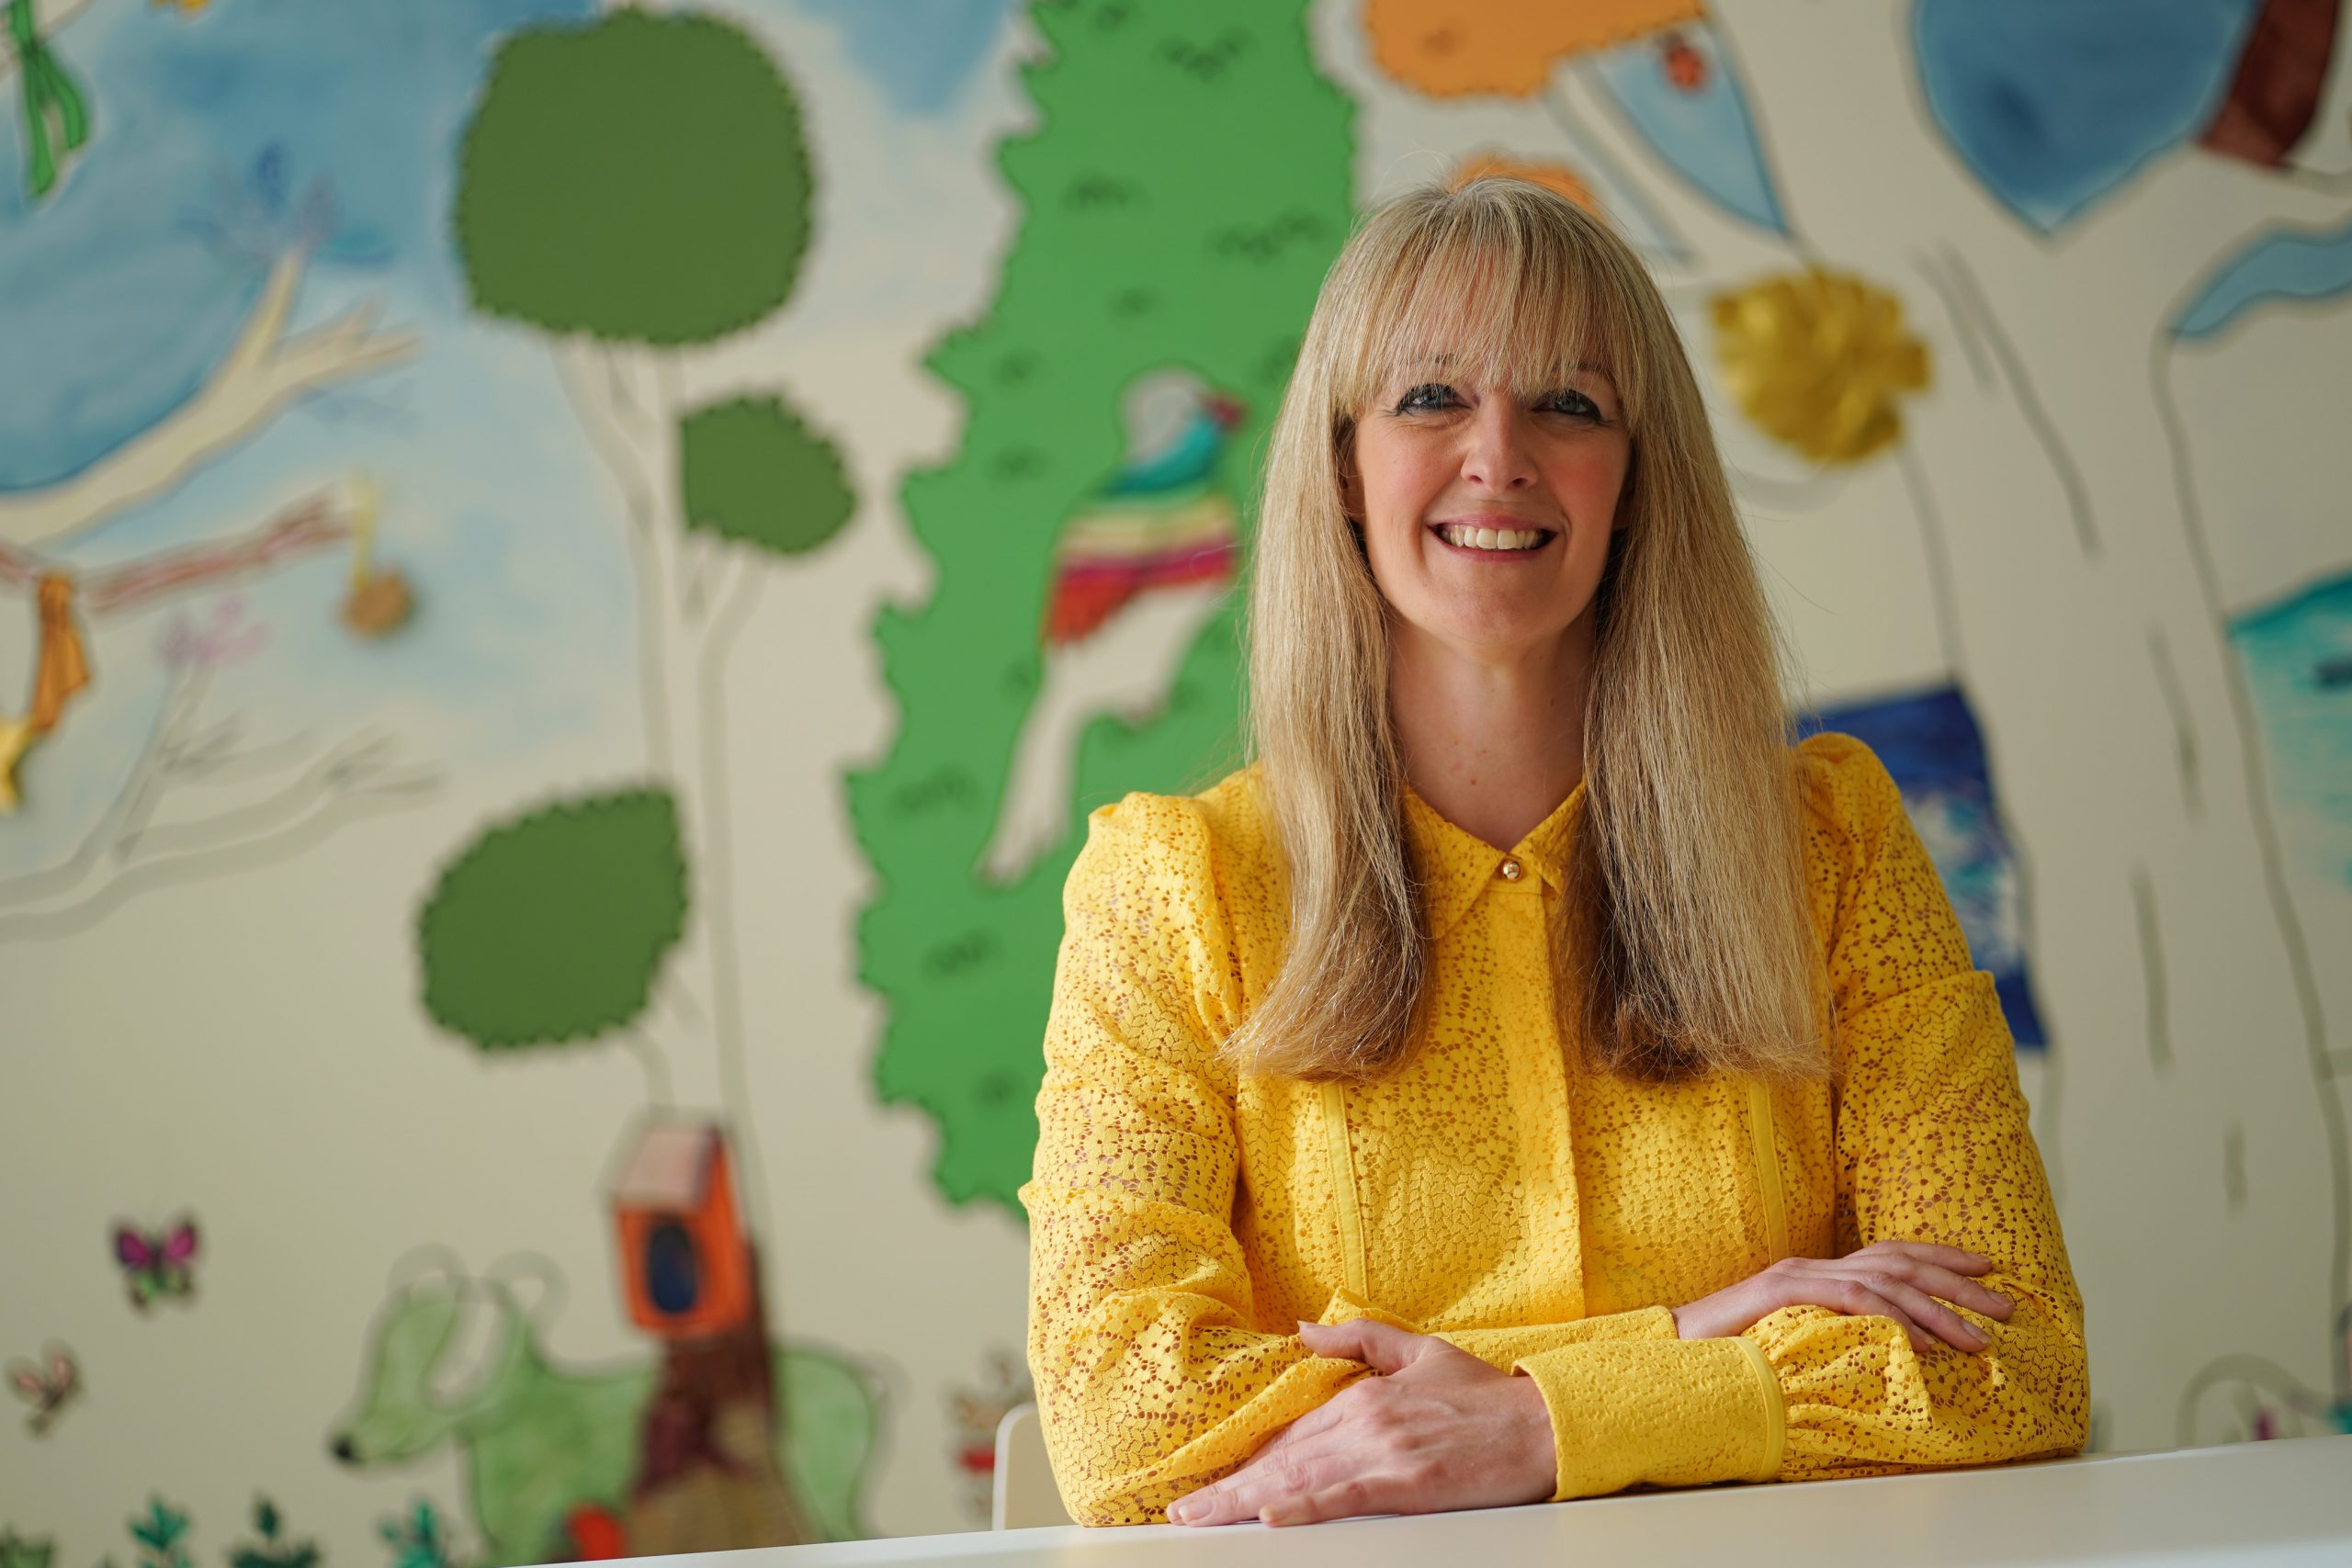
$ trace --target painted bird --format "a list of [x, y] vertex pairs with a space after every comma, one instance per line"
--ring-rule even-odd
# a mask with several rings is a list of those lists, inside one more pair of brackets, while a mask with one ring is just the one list
[[1216, 481], [1223, 453], [1245, 415], [1242, 407], [1189, 370], [1167, 369], [1139, 378], [1121, 399], [1125, 451], [1119, 468], [1066, 524], [1052, 556], [1051, 584], [1042, 623], [1044, 678], [1025, 719], [981, 872], [998, 883], [1014, 880], [1061, 838], [1069, 827], [1077, 738], [1086, 724], [1105, 712], [1139, 723], [1162, 705], [1181, 660], [1232, 581], [1239, 558], [1238, 512]]

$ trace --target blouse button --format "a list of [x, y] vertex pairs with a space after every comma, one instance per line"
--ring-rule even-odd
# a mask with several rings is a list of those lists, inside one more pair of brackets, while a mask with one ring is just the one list
[[1511, 857], [1507, 857], [1500, 863], [1499, 874], [1507, 881], [1518, 881], [1523, 874], [1523, 867], [1519, 861]]

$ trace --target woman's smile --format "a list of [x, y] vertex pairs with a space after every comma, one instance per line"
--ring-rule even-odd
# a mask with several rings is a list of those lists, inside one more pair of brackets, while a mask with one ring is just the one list
[[1498, 514], [1476, 514], [1430, 525], [1428, 530], [1454, 554], [1495, 561], [1528, 560], [1539, 556], [1558, 536], [1559, 530]]

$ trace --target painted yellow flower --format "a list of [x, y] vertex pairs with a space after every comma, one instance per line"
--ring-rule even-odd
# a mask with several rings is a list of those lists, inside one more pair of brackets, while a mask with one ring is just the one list
[[175, 8], [184, 15], [192, 15], [205, 8], [210, 0], [152, 0], [153, 6], [168, 8]]
[[1771, 276], [1712, 300], [1718, 358], [1726, 385], [1747, 416], [1768, 434], [1821, 463], [1855, 463], [1897, 441], [1902, 434], [1901, 397], [1929, 384], [1927, 346], [1906, 330], [1897, 297], [1852, 276], [1815, 267], [1800, 273]]

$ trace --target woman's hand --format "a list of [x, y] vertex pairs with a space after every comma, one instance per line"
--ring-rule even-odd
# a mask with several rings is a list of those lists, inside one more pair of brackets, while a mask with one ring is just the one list
[[1922, 1242], [1886, 1240], [1837, 1259], [1787, 1258], [1742, 1281], [1674, 1311], [1679, 1337], [1690, 1339], [1735, 1336], [1782, 1306], [1811, 1303], [1846, 1314], [1886, 1316], [1902, 1325], [1915, 1349], [1923, 1352], [1938, 1338], [1968, 1354], [1984, 1351], [1989, 1343], [1944, 1302], [1964, 1306], [2001, 1322], [2008, 1320], [2013, 1303], [1969, 1277], [1992, 1271], [1993, 1260], [1957, 1248]]
[[1170, 1520], [1184, 1525], [1214, 1525], [1257, 1517], [1269, 1525], [1298, 1524], [1372, 1514], [1411, 1514], [1544, 1501], [1556, 1487], [1554, 1438], [1548, 1413], [1533, 1380], [1504, 1372], [1436, 1337], [1413, 1334], [1369, 1318], [1335, 1325], [1301, 1325], [1301, 1338], [1316, 1355], [1364, 1361], [1381, 1375], [1360, 1380], [1272, 1437], [1239, 1471], [1172, 1504]]

